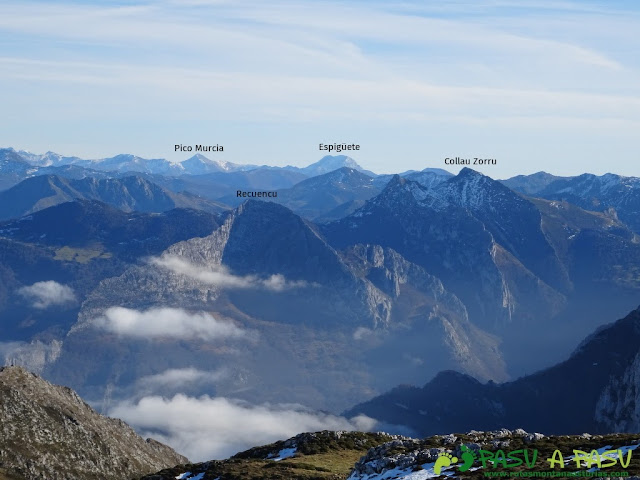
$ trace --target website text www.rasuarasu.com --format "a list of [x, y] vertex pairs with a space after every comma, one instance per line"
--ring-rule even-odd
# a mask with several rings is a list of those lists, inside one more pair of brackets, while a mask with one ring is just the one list
[[571, 472], [553, 471], [515, 471], [511, 472], [505, 471], [498, 471], [492, 472], [484, 472], [484, 477], [495, 478], [594, 478], [609, 477], [611, 478], [620, 477], [620, 478], [629, 476], [629, 472], [623, 471], [575, 471]]

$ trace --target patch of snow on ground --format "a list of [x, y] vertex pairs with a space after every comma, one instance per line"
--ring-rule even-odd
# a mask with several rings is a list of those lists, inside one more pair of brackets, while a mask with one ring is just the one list
[[[186, 472], [174, 477], [178, 480], [202, 480], [204, 477], [205, 473], [203, 472], [196, 475], [192, 477], [189, 475], [192, 475], [191, 472]], [[220, 476], [219, 478], [215, 480], [219, 480]]]
[[289, 448], [281, 449], [278, 453], [277, 457], [273, 458], [272, 459], [272, 460], [277, 461], [292, 457], [295, 455], [297, 448], [295, 447], [291, 447], [293, 448]]
[[444, 467], [439, 475], [435, 474], [434, 469], [435, 462], [421, 465], [424, 470], [413, 471], [406, 469], [402, 469], [397, 467], [377, 474], [359, 476], [356, 474], [351, 475], [348, 480], [427, 480], [433, 478], [437, 478], [441, 476], [453, 476], [455, 472], [451, 467]]

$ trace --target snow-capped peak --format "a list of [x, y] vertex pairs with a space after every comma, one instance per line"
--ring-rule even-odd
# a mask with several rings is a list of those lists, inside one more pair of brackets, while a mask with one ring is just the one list
[[434, 188], [432, 192], [433, 198], [439, 199], [446, 204], [451, 204], [466, 208], [473, 210], [484, 209], [496, 210], [502, 204], [514, 201], [518, 203], [526, 201], [507, 187], [485, 175], [469, 168], [465, 167], [460, 171], [458, 175], [447, 180], [441, 183]]

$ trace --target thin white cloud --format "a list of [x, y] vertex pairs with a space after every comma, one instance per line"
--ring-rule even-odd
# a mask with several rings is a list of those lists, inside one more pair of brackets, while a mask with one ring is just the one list
[[220, 369], [212, 371], [206, 371], [190, 367], [182, 368], [169, 369], [157, 374], [145, 376], [141, 378], [137, 381], [138, 386], [144, 390], [156, 390], [165, 389], [176, 390], [195, 385], [201, 386], [214, 384], [227, 377], [228, 373], [225, 369]]
[[16, 341], [10, 342], [0, 342], [0, 361], [4, 361], [4, 364], [13, 364], [21, 366], [33, 372], [41, 373], [47, 365], [56, 361], [61, 352], [62, 346], [62, 342], [58, 340], [53, 340], [48, 343], [37, 340], [29, 342]]
[[233, 322], [218, 320], [208, 313], [204, 312], [191, 313], [179, 308], [153, 308], [143, 311], [121, 307], [111, 307], [105, 311], [103, 315], [94, 320], [93, 324], [98, 327], [122, 336], [138, 338], [147, 338], [170, 337], [178, 339], [199, 339], [207, 341], [226, 338], [237, 339], [250, 337], [247, 331], [237, 327]]
[[[537, 88], [526, 83], [518, 86], [448, 85], [444, 83], [407, 78], [369, 79], [345, 78], [262, 73], [260, 85], [255, 85], [255, 75], [248, 73], [222, 73], [175, 67], [170, 69], [146, 66], [80, 64], [65, 62], [37, 62], [5, 57], [0, 59], [5, 76], [20, 80], [48, 80], [54, 82], [99, 86], [120, 89], [135, 84], [136, 88], [153, 85], [153, 91], [170, 91], [178, 97], [188, 101], [199, 98], [204, 90], [225, 92], [225, 97], [216, 102], [234, 110], [233, 115], [245, 116], [251, 110], [259, 107], [261, 117], [281, 120], [293, 114], [297, 117], [316, 121], [332, 118], [360, 121], [365, 113], [368, 121], [393, 121], [421, 118], [429, 121], [434, 115], [451, 117], [455, 115], [487, 121], [504, 118], [516, 114], [534, 119], [542, 126], [547, 124], [540, 118], [549, 116], [593, 119], [612, 118], [628, 121], [637, 121], [640, 99], [636, 93], [615, 91], [582, 91], [566, 89], [563, 84], [558, 88]], [[325, 98], [322, 104], [308, 106], [310, 93], [316, 98]], [[142, 96], [138, 101], [151, 102], [157, 99]], [[487, 118], [486, 112], [489, 107], [495, 114]], [[348, 104], [351, 108], [346, 110], [338, 108]]]
[[[128, 51], [119, 58], [133, 58], [137, 53], [129, 48], [131, 42], [149, 47], [168, 44], [181, 53], [171, 67], [179, 69], [193, 61], [201, 72], [260, 76], [260, 82], [253, 81], [253, 86], [259, 90], [265, 76], [280, 73], [287, 87], [295, 86], [296, 77], [325, 77], [330, 78], [415, 80], [436, 76], [443, 78], [456, 72], [465, 74], [461, 67], [479, 60], [485, 65], [502, 69], [505, 61], [515, 70], [530, 77], [527, 65], [536, 64], [536, 78], [558, 78], [557, 67], [584, 65], [617, 71], [623, 68], [621, 62], [597, 49], [567, 40], [574, 31], [580, 33], [579, 23], [572, 18], [572, 26], [543, 36], [538, 32], [545, 17], [529, 20], [531, 27], [509, 28], [513, 15], [497, 16], [489, 13], [486, 21], [472, 21], [463, 16], [444, 18], [407, 13], [401, 8], [393, 9], [351, 4], [316, 5], [307, 2], [279, 5], [240, 1], [237, 5], [215, 2], [206, 6], [180, 6], [179, 15], [171, 3], [160, 6], [117, 7], [40, 4], [37, 9], [32, 5], [11, 4], [0, 8], [0, 30], [106, 43]], [[421, 50], [436, 49], [435, 61], [422, 62]], [[201, 60], [204, 51], [217, 60], [202, 68]], [[368, 42], [383, 44], [384, 49], [369, 48]], [[173, 85], [182, 75], [178, 72], [169, 78]], [[145, 78], [158, 82], [150, 70]], [[628, 24], [622, 23], [620, 30], [629, 30]], [[203, 85], [197, 95], [207, 90]], [[555, 67], [551, 73], [546, 67]], [[142, 62], [129, 62], [133, 66]]]
[[239, 276], [231, 274], [224, 266], [219, 265], [211, 268], [207, 268], [195, 265], [180, 257], [172, 255], [164, 255], [161, 257], [155, 257], [150, 260], [151, 263], [174, 273], [189, 277], [203, 283], [216, 286], [220, 288], [261, 288], [273, 291], [278, 292], [294, 288], [308, 287], [308, 283], [304, 281], [288, 281], [282, 274], [276, 274], [272, 275], [267, 278], [260, 278], [256, 276]]
[[193, 461], [201, 461], [226, 458], [242, 450], [288, 438], [303, 432], [326, 430], [349, 430], [370, 431], [378, 425], [375, 420], [362, 415], [349, 419], [325, 413], [313, 412], [301, 406], [287, 405], [252, 405], [236, 400], [220, 397], [214, 398], [207, 396], [196, 398], [179, 394], [170, 399], [154, 396], [144, 397], [136, 403], [125, 401], [110, 410], [109, 416], [121, 418], [146, 436], [151, 436], [168, 444]]
[[32, 303], [32, 306], [38, 309], [45, 309], [54, 306], [59, 306], [71, 304], [76, 302], [76, 297], [72, 288], [54, 281], [45, 281], [37, 282], [30, 286], [21, 287], [16, 292]]
[[[0, 27], [18, 32], [111, 43], [123, 47], [126, 41], [171, 44], [188, 49], [219, 51], [222, 61], [232, 58], [225, 50], [234, 49], [245, 59], [258, 60], [265, 51], [279, 52], [269, 60], [280, 63], [282, 57], [293, 57], [307, 65], [310, 55], [325, 66], [355, 67], [354, 60], [362, 67], [371, 62], [372, 55], [363, 55], [356, 42], [371, 41], [410, 45], [441, 44], [463, 44], [473, 48], [487, 47], [501, 51], [525, 50], [555, 56], [564, 55], [568, 60], [610, 67], [618, 64], [599, 52], [564, 41], [540, 39], [533, 36], [517, 35], [463, 18], [432, 18], [404, 12], [402, 8], [392, 9], [369, 5], [365, 8], [352, 4], [316, 5], [304, 2], [282, 5], [247, 2], [232, 4], [218, 2], [184, 5], [180, 2], [180, 15], [176, 15], [175, 5], [118, 7], [39, 4], [37, 10], [33, 5], [8, 5], [4, 10], [0, 8]], [[242, 23], [246, 28], [240, 29], [228, 26], [230, 21]], [[197, 14], [189, 8], [198, 8]]]
[[374, 331], [368, 328], [364, 327], [357, 327], [353, 334], [353, 339], [357, 341], [371, 339], [374, 335]]

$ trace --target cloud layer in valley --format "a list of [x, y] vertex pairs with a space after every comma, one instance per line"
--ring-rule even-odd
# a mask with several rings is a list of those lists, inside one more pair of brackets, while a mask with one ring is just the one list
[[143, 311], [121, 307], [111, 307], [105, 311], [103, 315], [94, 320], [94, 325], [122, 336], [145, 338], [170, 337], [180, 339], [199, 339], [207, 341], [226, 338], [237, 339], [249, 338], [252, 336], [247, 331], [238, 327], [233, 322], [220, 320], [205, 312], [190, 313], [183, 309], [163, 307], [150, 309]]
[[76, 297], [72, 288], [52, 280], [36, 282], [32, 285], [22, 287], [16, 292], [32, 303], [32, 306], [38, 309], [45, 309], [54, 306], [59, 306], [72, 304], [76, 302]]
[[193, 461], [201, 461], [226, 458], [242, 450], [288, 438], [302, 432], [326, 430], [352, 430], [369, 431], [376, 427], [377, 421], [363, 415], [351, 419], [324, 413], [313, 412], [299, 405], [252, 405], [236, 400], [219, 397], [215, 398], [204, 396], [196, 398], [179, 394], [170, 399], [157, 396], [146, 396], [136, 403], [128, 401], [120, 403], [109, 412], [110, 416], [121, 418], [146, 436], [151, 436], [170, 445]]
[[239, 276], [231, 274], [224, 266], [220, 265], [214, 267], [207, 268], [195, 265], [182, 258], [172, 255], [164, 255], [160, 257], [151, 258], [150, 262], [155, 265], [177, 274], [184, 275], [203, 283], [229, 289], [236, 288], [240, 289], [253, 288], [259, 288], [279, 292], [290, 289], [306, 287], [308, 284], [304, 281], [293, 281], [287, 280], [282, 274], [274, 274], [264, 280], [256, 276]]
[[220, 380], [227, 377], [228, 373], [225, 369], [220, 369], [212, 371], [206, 371], [190, 367], [178, 368], [169, 369], [157, 374], [145, 376], [138, 380], [137, 384], [141, 389], [154, 391], [161, 390], [178, 390], [193, 385], [198, 385], [200, 386], [214, 384]]

